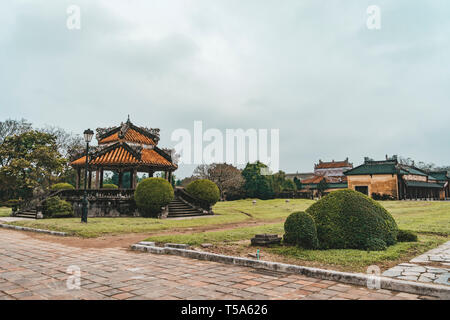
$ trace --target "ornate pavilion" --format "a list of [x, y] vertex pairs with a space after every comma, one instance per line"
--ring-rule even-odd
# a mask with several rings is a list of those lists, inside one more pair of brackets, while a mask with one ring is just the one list
[[[101, 189], [103, 186], [104, 171], [110, 171], [117, 172], [119, 177], [118, 185], [120, 189], [135, 189], [137, 182], [137, 176], [138, 172], [142, 172], [147, 173], [151, 178], [157, 170], [164, 172], [164, 178], [170, 181], [172, 174], [177, 168], [177, 166], [172, 159], [172, 152], [167, 149], [162, 149], [157, 146], [159, 139], [159, 129], [152, 129], [143, 127], [139, 127], [133, 124], [128, 117], [127, 121], [119, 126], [108, 128], [97, 128], [96, 138], [98, 142], [98, 146], [93, 148], [89, 154], [88, 173], [88, 189]], [[86, 161], [86, 156], [81, 156], [71, 162], [71, 166], [77, 170], [76, 187], [79, 190], [82, 173], [85, 169]], [[127, 171], [130, 175], [130, 184], [125, 186], [123, 176]]]

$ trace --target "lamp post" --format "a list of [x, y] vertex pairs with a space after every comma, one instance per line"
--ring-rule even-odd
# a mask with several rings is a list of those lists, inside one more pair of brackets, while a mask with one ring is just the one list
[[82, 203], [82, 211], [81, 222], [87, 223], [88, 210], [87, 189], [88, 170], [89, 156], [89, 144], [91, 141], [94, 134], [93, 130], [88, 129], [84, 131], [84, 139], [86, 143], [86, 156], [85, 169], [84, 190], [83, 198]]

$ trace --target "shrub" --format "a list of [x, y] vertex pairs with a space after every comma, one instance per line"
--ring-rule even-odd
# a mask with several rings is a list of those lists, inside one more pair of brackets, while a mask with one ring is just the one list
[[417, 234], [407, 230], [399, 230], [397, 236], [397, 241], [400, 242], [417, 242], [418, 240]]
[[53, 217], [63, 217], [72, 216], [73, 214], [73, 209], [72, 205], [68, 202], [64, 200], [62, 200], [57, 196], [53, 197], [50, 197], [46, 200], [44, 204], [43, 215], [48, 218]]
[[52, 185], [51, 188], [52, 191], [65, 190], [69, 190], [76, 189], [71, 184], [67, 183], [57, 183]]
[[312, 205], [305, 211], [313, 217], [316, 224], [319, 243], [321, 248], [326, 249], [336, 248], [337, 249], [366, 249], [370, 243], [368, 239], [379, 239], [384, 241], [387, 246], [391, 245], [396, 243], [398, 228], [395, 221], [388, 211], [375, 201], [360, 193], [352, 190], [346, 189], [332, 192]]
[[206, 202], [210, 205], [214, 205], [220, 198], [220, 193], [219, 189], [215, 183], [209, 180], [205, 179], [200, 179], [192, 182], [188, 184], [186, 188], [186, 192], [190, 194], [194, 197], [198, 199], [202, 200]]
[[366, 250], [371, 251], [381, 251], [386, 250], [387, 247], [386, 242], [378, 238], [369, 238], [366, 243]]
[[149, 217], [155, 217], [161, 212], [161, 208], [169, 204], [169, 202], [173, 200], [174, 196], [174, 192], [172, 187], [170, 183], [166, 180], [162, 178], [152, 178], [143, 179], [137, 186], [134, 195], [134, 199], [139, 210], [142, 216]]
[[318, 247], [318, 243], [317, 232], [315, 223], [313, 219], [308, 213], [300, 211], [301, 212], [295, 212], [289, 215], [285, 222], [284, 227], [285, 233], [283, 237], [283, 242], [287, 244], [296, 245], [303, 248], [308, 249], [314, 249]]
[[104, 184], [102, 188], [103, 189], [118, 189], [118, 186], [114, 184]]

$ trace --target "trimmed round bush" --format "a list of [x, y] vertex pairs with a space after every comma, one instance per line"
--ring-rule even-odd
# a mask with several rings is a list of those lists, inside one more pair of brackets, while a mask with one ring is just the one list
[[399, 230], [397, 236], [397, 241], [400, 242], [417, 242], [418, 240], [417, 234], [416, 234], [413, 232], [406, 230]]
[[185, 190], [194, 197], [198, 199], [202, 200], [206, 202], [210, 205], [214, 205], [220, 198], [220, 193], [219, 189], [215, 183], [209, 180], [205, 179], [200, 179], [192, 182], [187, 185]]
[[314, 221], [312, 217], [306, 212], [301, 211], [299, 212], [295, 212], [289, 215], [285, 222], [284, 227], [285, 233], [283, 237], [283, 241], [285, 244], [296, 245], [303, 248], [308, 249], [315, 249], [319, 246], [318, 242], [316, 226]]
[[64, 190], [70, 190], [75, 189], [74, 186], [68, 183], [56, 183], [51, 186], [51, 190], [53, 191]]
[[161, 212], [161, 208], [169, 204], [173, 200], [174, 196], [174, 192], [172, 187], [170, 183], [166, 180], [162, 178], [151, 177], [143, 180], [137, 185], [134, 195], [134, 199], [139, 210], [142, 216], [147, 217], [156, 217]]
[[46, 218], [49, 218], [54, 217], [52, 218], [61, 217], [69, 217], [73, 216], [73, 209], [72, 205], [68, 202], [64, 200], [62, 200], [57, 196], [53, 197], [50, 197], [46, 199], [44, 207], [43, 214]]
[[376, 238], [369, 238], [366, 243], [366, 250], [371, 251], [382, 251], [387, 249], [387, 247], [386, 242], [380, 239]]
[[114, 184], [104, 184], [102, 188], [103, 189], [118, 189], [118, 186]]
[[306, 212], [310, 214], [316, 223], [317, 235], [321, 249], [367, 249], [374, 239], [382, 240], [388, 246], [395, 244], [397, 240], [398, 227], [395, 221], [388, 211], [375, 201], [366, 196], [361, 193], [347, 189], [332, 192], [309, 207]]

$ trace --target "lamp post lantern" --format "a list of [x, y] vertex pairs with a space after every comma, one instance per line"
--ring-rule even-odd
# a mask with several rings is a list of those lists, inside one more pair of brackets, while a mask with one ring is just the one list
[[83, 198], [82, 203], [82, 209], [81, 222], [87, 223], [88, 210], [87, 189], [88, 170], [89, 158], [89, 144], [91, 141], [94, 134], [93, 130], [88, 129], [84, 131], [84, 139], [86, 143], [86, 156], [85, 169], [84, 190]]

